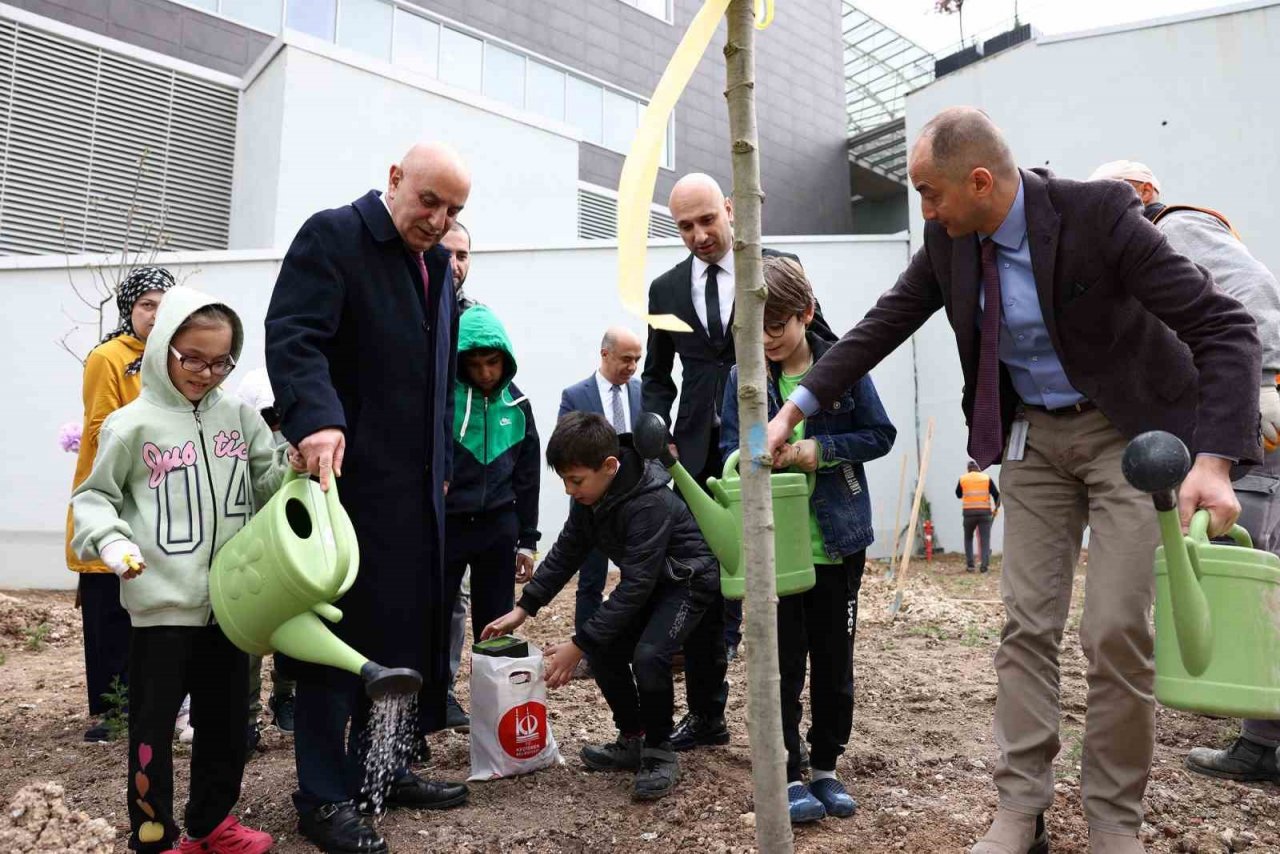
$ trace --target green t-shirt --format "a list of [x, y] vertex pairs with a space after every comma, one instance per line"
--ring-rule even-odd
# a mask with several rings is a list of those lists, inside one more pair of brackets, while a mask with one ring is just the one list
[[[814, 510], [811, 505], [809, 516], [809, 527], [813, 561], [815, 565], [826, 565], [842, 563], [840, 560], [829, 557], [825, 551], [824, 542]], [[800, 383], [806, 374], [807, 370], [803, 373], [796, 376], [781, 374], [778, 381], [780, 398], [785, 401]], [[791, 440], [793, 444], [805, 438], [805, 424], [802, 420], [794, 432]], [[819, 463], [820, 467], [827, 467], [836, 463]]]

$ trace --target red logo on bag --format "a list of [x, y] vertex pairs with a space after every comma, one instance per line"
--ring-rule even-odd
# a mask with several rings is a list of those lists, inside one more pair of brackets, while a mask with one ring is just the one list
[[503, 749], [511, 756], [520, 761], [535, 757], [546, 748], [547, 736], [546, 707], [542, 702], [532, 701], [512, 708], [501, 718], [498, 727], [498, 737]]

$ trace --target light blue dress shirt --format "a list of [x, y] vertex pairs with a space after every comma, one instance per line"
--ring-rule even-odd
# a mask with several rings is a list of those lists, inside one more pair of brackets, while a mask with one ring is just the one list
[[[1013, 203], [1002, 224], [990, 235], [978, 233], [980, 240], [990, 237], [996, 245], [996, 262], [1003, 300], [999, 347], [999, 358], [1008, 368], [1014, 388], [1024, 403], [1055, 409], [1070, 406], [1083, 400], [1084, 396], [1071, 385], [1054, 349], [1041, 310], [1030, 254], [1025, 212], [1024, 187], [1021, 180]], [[985, 309], [985, 293], [980, 290], [976, 323], [980, 330]]]
[[[1023, 402], [1052, 409], [1067, 407], [1084, 400], [1084, 396], [1071, 385], [1053, 347], [1041, 310], [1030, 255], [1025, 210], [1024, 187], [1020, 179], [1015, 199], [1003, 222], [992, 235], [978, 234], [980, 240], [990, 236], [996, 245], [996, 262], [1001, 284], [1003, 306], [998, 356], [1008, 369], [1015, 389]], [[820, 408], [816, 397], [801, 385], [788, 398], [808, 417]], [[979, 279], [979, 308], [975, 320], [980, 331], [986, 299]]]

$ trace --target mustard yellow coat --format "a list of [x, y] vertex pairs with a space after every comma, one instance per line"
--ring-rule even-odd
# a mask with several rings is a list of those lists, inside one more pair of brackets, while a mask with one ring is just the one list
[[[99, 433], [103, 422], [111, 413], [136, 399], [141, 392], [141, 372], [126, 376], [125, 369], [142, 355], [145, 343], [128, 334], [118, 336], [96, 347], [85, 361], [82, 392], [84, 411], [83, 429], [72, 486], [73, 490], [89, 476], [98, 447]], [[66, 556], [68, 568], [76, 572], [111, 572], [100, 560], [80, 560], [70, 548], [73, 531], [73, 521], [69, 505], [66, 526]]]

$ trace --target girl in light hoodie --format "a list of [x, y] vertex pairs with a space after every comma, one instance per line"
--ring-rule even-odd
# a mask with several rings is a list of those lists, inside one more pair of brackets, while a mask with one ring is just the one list
[[[129, 847], [139, 852], [211, 852], [215, 854], [261, 854], [271, 849], [271, 836], [242, 826], [229, 812], [238, 799], [246, 754], [244, 723], [247, 710], [248, 656], [233, 646], [213, 620], [207, 579], [214, 555], [281, 485], [287, 456], [295, 463], [296, 452], [276, 448], [271, 432], [256, 410], [218, 389], [240, 355], [243, 339], [242, 323], [231, 309], [192, 289], [177, 286], [167, 293], [142, 357], [142, 395], [104, 421], [92, 470], [73, 495], [74, 548], [83, 558], [98, 557], [123, 580], [120, 596], [132, 622], [129, 661], [129, 758], [127, 793], [132, 830]], [[189, 692], [194, 735], [189, 799], [184, 818], [187, 836], [180, 839], [173, 812], [171, 733], [180, 704]]]

